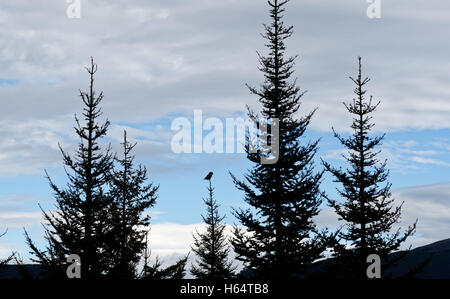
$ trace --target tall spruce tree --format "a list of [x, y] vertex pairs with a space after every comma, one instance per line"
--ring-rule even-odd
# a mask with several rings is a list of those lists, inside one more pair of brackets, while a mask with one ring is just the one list
[[410, 226], [402, 234], [400, 229], [393, 231], [393, 226], [399, 221], [401, 214], [401, 205], [395, 206], [390, 190], [392, 184], [388, 182], [389, 172], [386, 167], [387, 161], [381, 161], [377, 158], [380, 152], [377, 148], [381, 143], [386, 134], [374, 137], [369, 135], [374, 125], [371, 114], [377, 109], [380, 102], [373, 104], [371, 95], [367, 100], [365, 86], [371, 79], [362, 77], [361, 62], [361, 57], [358, 57], [359, 70], [357, 78], [349, 77], [356, 85], [354, 92], [356, 96], [351, 103], [344, 103], [347, 110], [354, 118], [351, 127], [353, 134], [348, 137], [343, 137], [333, 129], [334, 135], [348, 151], [344, 158], [351, 166], [346, 169], [332, 167], [328, 162], [323, 162], [324, 167], [334, 176], [336, 182], [342, 184], [342, 189], [338, 189], [339, 195], [344, 199], [344, 203], [328, 198], [328, 202], [342, 220], [346, 222], [346, 228], [340, 231], [339, 236], [344, 243], [335, 245], [334, 254], [340, 267], [337, 269], [342, 277], [349, 278], [366, 278], [367, 258], [369, 254], [378, 254], [386, 263], [386, 267], [390, 263], [387, 258], [388, 254], [398, 249], [403, 242], [415, 231], [416, 223]]
[[265, 56], [259, 55], [260, 69], [266, 79], [259, 89], [250, 87], [251, 93], [257, 95], [262, 106], [261, 115], [256, 116], [249, 108], [249, 117], [263, 120], [278, 119], [279, 139], [275, 142], [276, 134], [268, 133], [269, 143], [279, 144], [278, 161], [273, 164], [263, 164], [260, 160], [264, 152], [253, 153], [251, 147], [247, 146], [247, 155], [249, 160], [256, 164], [245, 177], [243, 182], [232, 176], [237, 188], [245, 192], [245, 201], [253, 208], [235, 210], [235, 215], [244, 228], [235, 227], [234, 236], [231, 242], [239, 260], [258, 277], [288, 278], [305, 271], [316, 259], [321, 257], [326, 245], [325, 239], [321, 235], [313, 221], [313, 217], [318, 214], [322, 198], [319, 187], [323, 172], [315, 172], [313, 160], [318, 148], [318, 140], [311, 143], [301, 140], [312, 118], [314, 111], [301, 118], [296, 117], [300, 104], [300, 99], [303, 95], [292, 76], [296, 57], [285, 57], [285, 41], [293, 34], [293, 27], [284, 25], [282, 19], [285, 5], [288, 1], [269, 0], [271, 25], [264, 25], [265, 29], [263, 36], [266, 40], [269, 53]]
[[26, 238], [35, 262], [42, 264], [50, 277], [65, 277], [66, 256], [73, 254], [79, 255], [81, 259], [81, 278], [89, 279], [102, 277], [109, 266], [107, 250], [115, 239], [111, 232], [111, 227], [107, 225], [113, 207], [112, 198], [107, 191], [107, 185], [113, 165], [113, 154], [108, 146], [104, 151], [100, 145], [100, 140], [106, 136], [110, 121], [99, 123], [99, 118], [103, 115], [100, 106], [103, 99], [103, 92], [97, 96], [94, 90], [94, 75], [97, 71], [97, 66], [91, 58], [91, 64], [86, 69], [90, 77], [89, 91], [80, 91], [80, 96], [84, 105], [83, 112], [83, 122], [75, 115], [76, 125], [74, 129], [80, 140], [77, 148], [73, 157], [60, 147], [68, 180], [66, 188], [59, 188], [46, 174], [56, 199], [56, 212], [42, 212], [45, 220], [45, 238], [48, 244], [45, 250], [39, 250], [25, 231]]
[[127, 139], [126, 131], [124, 131], [123, 152], [122, 158], [114, 158], [118, 165], [112, 172], [110, 183], [110, 195], [114, 200], [114, 208], [110, 218], [111, 222], [112, 232], [116, 238], [116, 241], [108, 252], [110, 255], [110, 262], [111, 268], [108, 272], [109, 277], [131, 279], [137, 277], [138, 270], [137, 268], [140, 261], [146, 245], [145, 241], [148, 228], [150, 224], [150, 217], [145, 213], [147, 209], [153, 206], [156, 202], [159, 186], [155, 186], [152, 182], [147, 182], [147, 168], [141, 165], [134, 167], [134, 157], [131, 153], [137, 143], [131, 144]]
[[204, 201], [206, 208], [206, 215], [202, 215], [202, 219], [206, 225], [206, 232], [202, 233], [197, 232], [194, 235], [194, 243], [192, 250], [197, 256], [197, 265], [192, 265], [190, 271], [193, 276], [198, 279], [227, 279], [233, 277], [235, 268], [228, 260], [230, 250], [225, 233], [226, 226], [223, 223], [225, 216], [219, 216], [219, 206], [214, 198], [214, 189], [211, 183], [211, 178], [208, 179], [209, 185], [208, 189], [209, 195]]

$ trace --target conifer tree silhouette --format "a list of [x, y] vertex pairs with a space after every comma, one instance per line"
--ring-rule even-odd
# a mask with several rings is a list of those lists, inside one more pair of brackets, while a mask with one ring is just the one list
[[192, 265], [190, 271], [193, 276], [198, 279], [227, 279], [233, 277], [235, 268], [228, 260], [230, 249], [227, 243], [227, 239], [225, 235], [226, 226], [222, 223], [225, 217], [219, 215], [219, 206], [214, 198], [214, 188], [212, 187], [211, 180], [212, 172], [205, 178], [209, 183], [208, 191], [209, 195], [204, 201], [206, 208], [206, 215], [202, 216], [203, 220], [206, 225], [206, 232], [202, 233], [196, 232], [194, 235], [194, 243], [192, 250], [197, 256], [197, 265]]
[[65, 277], [66, 256], [77, 253], [81, 259], [81, 279], [90, 279], [102, 277], [109, 267], [107, 250], [111, 247], [110, 243], [113, 239], [111, 227], [107, 225], [110, 218], [113, 200], [107, 191], [107, 185], [113, 165], [113, 156], [109, 145], [105, 150], [101, 149], [100, 142], [106, 135], [110, 122], [106, 121], [99, 123], [99, 118], [103, 115], [100, 106], [103, 99], [103, 92], [97, 96], [94, 87], [94, 75], [97, 71], [97, 66], [91, 57], [91, 64], [86, 69], [90, 77], [90, 83], [88, 91], [80, 91], [80, 96], [84, 105], [83, 112], [83, 122], [76, 116], [74, 129], [80, 140], [74, 156], [66, 152], [60, 147], [68, 180], [66, 187], [62, 188], [55, 185], [46, 172], [48, 180], [56, 198], [56, 212], [42, 212], [45, 220], [45, 238], [48, 244], [45, 250], [38, 249], [26, 231], [25, 232], [27, 242], [34, 256], [33, 261], [42, 264], [49, 277]]
[[[327, 242], [312, 220], [317, 215], [322, 199], [319, 187], [323, 172], [315, 172], [313, 159], [317, 151], [318, 141], [310, 143], [301, 140], [312, 118], [314, 111], [299, 119], [295, 116], [300, 107], [300, 99], [303, 95], [292, 76], [296, 57], [285, 57], [285, 41], [293, 34], [293, 26], [286, 27], [282, 20], [285, 4], [290, 1], [269, 0], [271, 24], [265, 26], [263, 37], [268, 41], [266, 45], [269, 51], [267, 56], [259, 55], [260, 69], [266, 79], [259, 89], [250, 87], [251, 93], [257, 95], [262, 106], [261, 116], [257, 116], [249, 109], [249, 117], [256, 119], [279, 119], [279, 151], [279, 158], [276, 164], [260, 164], [261, 153], [252, 153], [247, 145], [247, 155], [249, 160], [256, 164], [245, 177], [243, 182], [232, 176], [237, 188], [245, 192], [245, 201], [253, 208], [235, 210], [235, 215], [244, 228], [235, 227], [234, 236], [231, 242], [237, 255], [237, 259], [244, 262], [245, 266], [257, 277], [280, 278], [295, 277], [298, 273], [306, 271], [313, 261], [321, 257]], [[269, 134], [269, 138], [276, 138], [273, 134]]]
[[113, 169], [110, 182], [110, 195], [114, 200], [114, 205], [113, 212], [110, 219], [111, 220], [112, 234], [115, 238], [115, 242], [111, 242], [114, 246], [109, 251], [111, 268], [108, 272], [108, 275], [115, 278], [122, 278], [129, 279], [136, 278], [138, 272], [137, 268], [143, 252], [146, 246], [145, 241], [148, 227], [150, 224], [150, 217], [144, 213], [148, 208], [153, 207], [156, 202], [159, 187], [147, 182], [147, 168], [141, 165], [134, 167], [134, 157], [131, 153], [136, 145], [128, 142], [126, 131], [124, 131], [124, 140], [122, 144], [123, 148], [122, 158], [114, 158], [118, 164], [117, 168]]
[[401, 205], [395, 206], [390, 191], [391, 185], [388, 181], [389, 172], [386, 167], [388, 161], [380, 161], [377, 157], [380, 152], [377, 148], [384, 138], [385, 134], [374, 137], [369, 135], [374, 125], [371, 114], [377, 109], [380, 102], [373, 104], [371, 95], [367, 100], [365, 86], [371, 79], [362, 77], [361, 57], [358, 57], [359, 69], [357, 78], [349, 77], [356, 85], [354, 92], [356, 96], [351, 103], [344, 103], [347, 110], [353, 117], [352, 127], [353, 133], [350, 137], [344, 137], [336, 132], [333, 127], [334, 135], [347, 150], [347, 155], [344, 155], [345, 159], [350, 165], [349, 169], [336, 168], [323, 161], [324, 166], [342, 186], [338, 191], [344, 202], [339, 202], [334, 199], [327, 198], [329, 204], [346, 224], [345, 228], [338, 233], [344, 243], [334, 245], [334, 255], [339, 266], [337, 270], [341, 277], [366, 279], [367, 259], [369, 254], [377, 254], [386, 262], [388, 254], [399, 249], [400, 245], [415, 231], [417, 221], [402, 234], [399, 228], [392, 233], [393, 226], [398, 222], [401, 215]]
[[[123, 152], [122, 158], [115, 158], [119, 168], [113, 168], [110, 183], [110, 195], [113, 199], [113, 207], [110, 219], [111, 235], [115, 239], [107, 243], [112, 245], [108, 252], [110, 263], [107, 277], [125, 279], [180, 279], [184, 277], [187, 260], [187, 256], [179, 259], [175, 264], [164, 267], [158, 256], [153, 264], [149, 265], [148, 235], [150, 228], [150, 217], [144, 213], [149, 208], [155, 205], [159, 187], [147, 181], [147, 169], [141, 165], [134, 167], [134, 157], [131, 153], [136, 145], [128, 142], [126, 131], [124, 131]], [[141, 271], [139, 269], [141, 260], [144, 264]]]

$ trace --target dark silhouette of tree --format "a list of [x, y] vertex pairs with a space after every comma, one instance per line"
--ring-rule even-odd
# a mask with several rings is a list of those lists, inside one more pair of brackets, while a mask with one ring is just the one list
[[375, 137], [369, 135], [374, 125], [371, 114], [377, 109], [380, 102], [373, 104], [371, 95], [367, 100], [365, 86], [371, 79], [362, 77], [361, 64], [361, 58], [359, 57], [359, 70], [357, 78], [349, 77], [356, 85], [354, 92], [356, 96], [351, 103], [344, 103], [347, 110], [353, 117], [352, 128], [353, 134], [348, 137], [343, 137], [333, 129], [334, 135], [348, 151], [344, 157], [351, 167], [345, 169], [332, 167], [328, 162], [322, 162], [325, 167], [334, 177], [336, 182], [342, 184], [342, 189], [338, 189], [339, 195], [344, 199], [343, 203], [328, 198], [329, 204], [346, 224], [345, 229], [341, 230], [338, 236], [345, 243], [334, 245], [334, 253], [337, 262], [341, 266], [338, 270], [343, 278], [367, 278], [366, 274], [367, 264], [366, 260], [369, 254], [378, 254], [382, 260], [387, 261], [388, 254], [399, 249], [400, 245], [415, 231], [417, 221], [402, 234], [400, 228], [391, 233], [394, 224], [398, 223], [401, 213], [401, 206], [395, 206], [390, 191], [391, 185], [388, 181], [389, 172], [386, 168], [387, 161], [381, 161], [377, 158], [380, 152], [377, 148], [381, 143], [386, 134]]
[[[187, 256], [178, 260], [175, 264], [163, 267], [159, 257], [151, 266], [149, 262], [150, 253], [148, 249], [148, 233], [150, 229], [150, 217], [144, 214], [147, 209], [155, 205], [159, 187], [147, 181], [147, 169], [141, 165], [134, 167], [134, 157], [131, 153], [136, 144], [128, 143], [125, 130], [123, 146], [123, 158], [114, 158], [118, 165], [118, 169], [113, 169], [110, 182], [110, 195], [114, 200], [109, 226], [113, 228], [111, 232], [116, 242], [110, 242], [111, 248], [106, 251], [109, 255], [110, 265], [108, 276], [113, 278], [130, 279], [136, 278], [141, 279], [180, 279], [184, 277], [187, 260]], [[144, 262], [142, 269], [138, 270], [140, 261]]]
[[111, 219], [112, 232], [116, 239], [111, 250], [107, 250], [110, 254], [111, 268], [108, 272], [108, 275], [116, 278], [124, 278], [129, 279], [136, 278], [138, 265], [146, 245], [145, 240], [150, 222], [150, 217], [144, 214], [147, 209], [155, 205], [157, 197], [157, 192], [159, 187], [147, 182], [147, 168], [141, 165], [134, 167], [134, 157], [131, 152], [137, 143], [131, 144], [127, 141], [126, 131], [124, 132], [123, 151], [123, 158], [114, 158], [118, 165], [118, 169], [113, 169], [110, 182], [110, 194], [114, 201], [114, 207]]
[[198, 258], [197, 265], [192, 265], [190, 271], [193, 276], [198, 279], [227, 279], [233, 277], [235, 268], [228, 260], [230, 250], [225, 233], [226, 226], [222, 223], [225, 217], [219, 215], [219, 206], [213, 196], [214, 194], [214, 189], [211, 184], [211, 174], [207, 176], [209, 184], [208, 190], [209, 194], [208, 198], [204, 199], [204, 202], [206, 206], [206, 215], [201, 217], [206, 225], [206, 232], [200, 234], [197, 230], [194, 236], [194, 243], [192, 250]]
[[261, 150], [255, 154], [250, 146], [246, 146], [248, 159], [256, 164], [245, 177], [245, 181], [239, 181], [232, 175], [237, 188], [245, 192], [245, 200], [253, 209], [243, 209], [235, 210], [235, 215], [245, 228], [235, 227], [234, 236], [231, 242], [240, 260], [258, 277], [288, 278], [306, 270], [316, 259], [320, 258], [327, 244], [313, 222], [313, 217], [317, 215], [322, 199], [319, 187], [323, 172], [315, 173], [313, 160], [317, 150], [318, 141], [307, 143], [301, 140], [312, 118], [314, 111], [299, 119], [294, 115], [299, 111], [300, 99], [303, 95], [292, 76], [296, 57], [285, 57], [285, 41], [293, 34], [293, 26], [286, 27], [282, 20], [285, 5], [288, 1], [269, 0], [271, 24], [265, 26], [263, 37], [268, 41], [266, 45], [269, 51], [267, 56], [259, 55], [260, 65], [259, 70], [264, 73], [265, 81], [259, 89], [250, 87], [251, 93], [257, 95], [262, 106], [261, 116], [257, 116], [249, 109], [248, 116], [259, 121], [278, 119], [279, 138], [271, 132], [267, 136], [270, 144], [279, 144], [279, 149], [275, 149], [275, 157], [278, 152], [278, 161], [273, 164], [265, 164], [260, 161], [265, 152]]
[[48, 272], [49, 277], [65, 277], [66, 256], [73, 254], [79, 255], [81, 259], [81, 276], [86, 279], [99, 278], [108, 270], [109, 264], [107, 250], [114, 238], [111, 233], [111, 228], [107, 224], [110, 218], [113, 200], [107, 191], [107, 185], [113, 165], [113, 157], [109, 145], [106, 150], [102, 150], [99, 143], [106, 135], [110, 122], [99, 123], [99, 119], [102, 115], [100, 105], [103, 98], [103, 92], [97, 96], [94, 90], [94, 75], [97, 70], [97, 66], [91, 58], [91, 65], [86, 68], [90, 76], [90, 83], [88, 92], [80, 91], [80, 96], [84, 105], [83, 112], [83, 125], [76, 115], [75, 117], [76, 125], [74, 129], [80, 140], [78, 147], [73, 157], [66, 152], [60, 147], [68, 180], [66, 188], [57, 187], [47, 174], [50, 185], [54, 192], [57, 204], [55, 212], [42, 212], [45, 220], [45, 238], [48, 244], [45, 250], [39, 250], [25, 231], [26, 238], [35, 262], [41, 263]]

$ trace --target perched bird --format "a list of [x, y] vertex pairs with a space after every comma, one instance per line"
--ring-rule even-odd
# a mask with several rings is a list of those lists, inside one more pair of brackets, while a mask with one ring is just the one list
[[210, 180], [213, 175], [213, 172], [209, 172], [205, 178], [203, 179], [206, 180]]

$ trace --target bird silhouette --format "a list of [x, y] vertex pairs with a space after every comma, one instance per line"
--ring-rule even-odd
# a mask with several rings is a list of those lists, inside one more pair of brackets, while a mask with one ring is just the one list
[[209, 172], [204, 179], [205, 180], [210, 180], [213, 175], [213, 172]]

